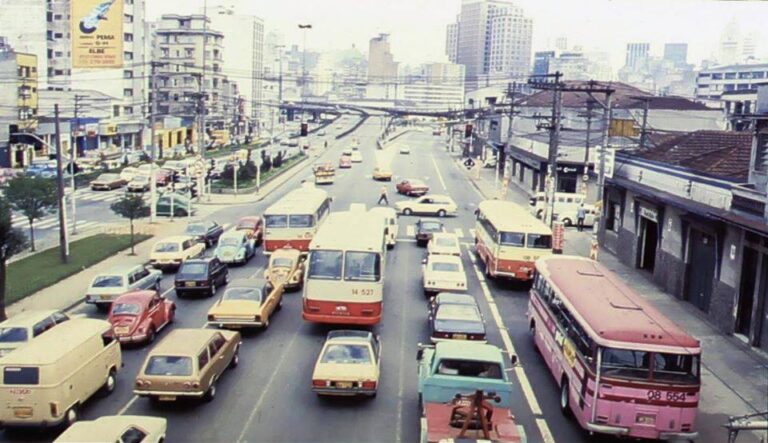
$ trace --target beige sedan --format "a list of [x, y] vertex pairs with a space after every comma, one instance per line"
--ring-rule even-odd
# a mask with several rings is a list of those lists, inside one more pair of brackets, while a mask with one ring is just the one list
[[104, 416], [92, 421], [82, 421], [76, 422], [57, 438], [53, 443], [88, 443], [121, 442], [159, 443], [165, 441], [167, 426], [167, 419], [158, 417], [122, 415], [123, 416]]

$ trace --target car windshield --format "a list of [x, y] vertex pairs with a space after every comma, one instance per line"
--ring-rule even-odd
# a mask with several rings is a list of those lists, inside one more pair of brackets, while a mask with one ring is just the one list
[[177, 252], [181, 249], [178, 243], [168, 242], [162, 242], [155, 245], [154, 251], [161, 253]]
[[137, 175], [133, 177], [132, 181], [139, 183], [144, 182], [148, 182], [149, 180], [149, 176], [147, 175]]
[[506, 246], [512, 246], [521, 247], [525, 245], [524, 241], [525, 235], [524, 233], [510, 232], [500, 232], [500, 244]]
[[241, 237], [230, 236], [228, 237], [221, 237], [219, 241], [219, 246], [240, 246], [243, 242]]
[[293, 260], [289, 258], [274, 258], [271, 263], [272, 268], [273, 267], [287, 267], [289, 268], [293, 266]]
[[207, 274], [207, 266], [205, 263], [195, 262], [184, 262], [179, 270], [177, 275], [184, 276], [198, 276]]
[[288, 226], [288, 215], [267, 215], [265, 218], [265, 224], [267, 228], [284, 228]]
[[137, 315], [141, 310], [140, 305], [133, 303], [117, 303], [112, 305], [112, 315]]
[[186, 229], [186, 233], [194, 235], [204, 235], [207, 231], [207, 229], [205, 225], [200, 223], [196, 223], [192, 224], [189, 224]]
[[331, 344], [326, 347], [321, 360], [322, 363], [345, 364], [371, 364], [371, 359], [370, 350], [368, 346], [364, 345], [350, 344]]
[[311, 252], [309, 262], [308, 278], [313, 279], [341, 280], [342, 274], [342, 259], [343, 253], [340, 251], [326, 251], [319, 250]]
[[500, 364], [495, 362], [476, 361], [464, 360], [444, 359], [440, 361], [437, 370], [437, 374], [444, 375], [459, 376], [480, 378], [497, 379], [503, 379], [503, 375]]
[[372, 282], [379, 281], [381, 277], [381, 255], [371, 252], [347, 252], [345, 257], [344, 266], [344, 279], [347, 281], [370, 281]]
[[529, 248], [542, 249], [552, 249], [552, 236], [548, 235], [532, 234], [528, 234], [527, 239], [527, 245]]
[[28, 340], [28, 333], [26, 328], [18, 327], [0, 327], [0, 343], [25, 342]]
[[257, 288], [243, 288], [233, 287], [226, 290], [223, 296], [223, 300], [240, 300], [255, 301], [260, 302], [262, 298], [262, 293], [261, 289]]
[[444, 238], [439, 238], [435, 240], [436, 247], [437, 246], [451, 248], [456, 247], [457, 245], [457, 240], [454, 238], [448, 238], [442, 237]]
[[442, 231], [442, 226], [440, 223], [436, 222], [422, 222], [421, 225], [421, 231], [428, 232], [438, 232]]
[[643, 379], [648, 379], [650, 376], [650, 364], [651, 352], [637, 350], [617, 349], [607, 348], [603, 350], [601, 370], [602, 374], [608, 377]]
[[699, 384], [699, 356], [693, 355], [662, 353], [653, 353], [648, 351], [605, 348], [602, 352], [602, 360], [601, 373], [607, 377], [634, 379], [645, 379], [652, 378], [656, 381], [674, 383]]
[[96, 288], [123, 287], [123, 277], [119, 275], [102, 275], [95, 278], [91, 286]]
[[103, 174], [98, 177], [98, 180], [105, 181], [112, 181], [117, 180], [119, 179], [119, 175], [115, 174]]
[[190, 357], [172, 356], [151, 356], [144, 372], [147, 375], [162, 376], [187, 376], [192, 375], [192, 360]]
[[432, 270], [439, 272], [459, 272], [461, 267], [456, 263], [434, 262], [436, 263], [432, 263]]

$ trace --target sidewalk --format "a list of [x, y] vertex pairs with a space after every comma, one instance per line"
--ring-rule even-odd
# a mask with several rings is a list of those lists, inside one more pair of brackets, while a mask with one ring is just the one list
[[[618, 258], [603, 248], [599, 253], [599, 262], [618, 275], [668, 317], [672, 319], [682, 328], [702, 342], [702, 395], [699, 408], [702, 413], [721, 417], [724, 424], [728, 416], [748, 414], [768, 410], [768, 358], [734, 337], [725, 334], [703, 318], [692, 305], [660, 290], [644, 272], [621, 263]], [[457, 156], [457, 165], [486, 199], [501, 198], [494, 183], [495, 169], [482, 169], [478, 179], [476, 170], [469, 172], [460, 164]], [[588, 256], [591, 242], [591, 231], [578, 232], [575, 228], [567, 228], [565, 238], [565, 254]], [[514, 184], [507, 191], [506, 199], [528, 207], [528, 195]], [[740, 434], [739, 442], [749, 440]]]

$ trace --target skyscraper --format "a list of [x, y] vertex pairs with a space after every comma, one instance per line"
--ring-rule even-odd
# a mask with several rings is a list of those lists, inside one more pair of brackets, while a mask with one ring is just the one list
[[446, 34], [446, 54], [448, 58], [452, 63], [456, 63], [458, 58], [458, 46], [459, 24], [459, 16], [457, 16], [456, 22], [447, 25]]
[[545, 75], [549, 73], [549, 69], [551, 60], [555, 58], [555, 51], [540, 51], [534, 53], [534, 60], [533, 75]]
[[[469, 90], [494, 83], [505, 83], [515, 78], [520, 78], [529, 74], [531, 62], [532, 19], [525, 16], [523, 10], [508, 0], [463, 0], [458, 22], [458, 37], [456, 41], [456, 62], [465, 66], [466, 83]], [[451, 42], [447, 35], [455, 32], [455, 27], [448, 26], [446, 42]], [[447, 53], [452, 49], [447, 45]]]
[[382, 33], [370, 40], [369, 45], [368, 81], [374, 83], [394, 83], [397, 79], [398, 63], [394, 61], [394, 58], [391, 52], [388, 39], [389, 35]]
[[664, 47], [664, 60], [668, 60], [674, 63], [677, 67], [683, 66], [687, 64], [687, 57], [688, 43], [666, 43]]
[[625, 66], [634, 70], [643, 68], [647, 64], [648, 58], [648, 54], [650, 47], [650, 43], [628, 43], [626, 51]]

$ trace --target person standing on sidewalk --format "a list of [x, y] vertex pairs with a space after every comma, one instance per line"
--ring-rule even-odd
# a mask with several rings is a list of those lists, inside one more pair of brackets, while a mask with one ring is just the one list
[[388, 205], [389, 205], [387, 194], [387, 190], [385, 186], [381, 188], [379, 200], [378, 199], [377, 205], [380, 205], [383, 200], [387, 206]]
[[585, 217], [586, 215], [586, 210], [583, 203], [581, 203], [577, 211], [577, 228], [579, 232], [583, 231]]

